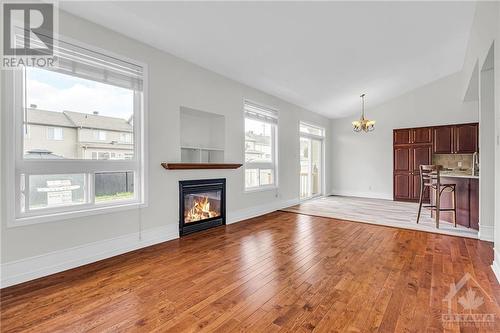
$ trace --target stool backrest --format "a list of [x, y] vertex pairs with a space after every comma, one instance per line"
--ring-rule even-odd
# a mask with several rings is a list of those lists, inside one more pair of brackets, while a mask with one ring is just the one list
[[420, 165], [420, 180], [422, 185], [440, 184], [440, 171], [444, 168], [440, 165]]

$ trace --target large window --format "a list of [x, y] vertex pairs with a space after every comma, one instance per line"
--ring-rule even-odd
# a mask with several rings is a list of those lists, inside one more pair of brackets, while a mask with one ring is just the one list
[[73, 214], [95, 213], [101, 210], [119, 209], [145, 204], [144, 189], [144, 104], [143, 83], [145, 72], [144, 66], [128, 60], [94, 51], [89, 48], [60, 41], [53, 47], [58, 60], [57, 66], [48, 68], [27, 67], [6, 73], [6, 78], [12, 82], [12, 90], [8, 92], [8, 104], [13, 111], [11, 119], [17, 144], [12, 145], [12, 188], [15, 200], [11, 207], [13, 218], [19, 224], [55, 219]]
[[250, 102], [245, 102], [244, 106], [245, 118], [245, 190], [251, 190], [276, 186], [277, 182], [277, 170], [276, 166], [277, 154], [276, 144], [277, 138], [277, 130], [278, 114], [276, 110], [258, 105]]

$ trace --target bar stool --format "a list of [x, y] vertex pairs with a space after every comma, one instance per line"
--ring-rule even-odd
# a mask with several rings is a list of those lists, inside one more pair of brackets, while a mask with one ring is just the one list
[[[440, 172], [442, 169], [442, 165], [420, 165], [420, 189], [419, 206], [417, 218], [417, 225], [419, 222], [422, 207], [431, 209], [435, 211], [436, 224], [436, 228], [439, 228], [439, 224], [440, 212], [453, 211], [453, 218], [454, 226], [457, 227], [456, 220], [456, 184], [450, 183], [441, 184]], [[440, 202], [441, 200], [441, 195], [445, 190], [452, 193], [452, 208], [441, 208]], [[423, 198], [424, 192], [427, 187], [435, 192], [435, 204], [423, 205]]]

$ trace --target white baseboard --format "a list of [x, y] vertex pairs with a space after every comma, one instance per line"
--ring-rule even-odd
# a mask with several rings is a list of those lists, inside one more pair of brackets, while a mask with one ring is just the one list
[[226, 223], [230, 224], [242, 221], [247, 219], [265, 214], [281, 209], [295, 205], [299, 203], [299, 198], [293, 198], [295, 199], [274, 202], [267, 204], [249, 208], [243, 209], [233, 212], [229, 212]]
[[492, 264], [491, 267], [496, 277], [498, 283], [500, 283], [500, 252], [495, 249], [497, 248], [494, 248], [494, 259]]
[[178, 238], [178, 227], [176, 223], [171, 225], [144, 230], [141, 236], [138, 232], [96, 242], [86, 244], [71, 248], [48, 253], [11, 262], [1, 264], [1, 274], [0, 287], [3, 288], [66, 270], [94, 262], [138, 249], [173, 239]]
[[350, 191], [336, 190], [332, 190], [331, 195], [345, 196], [350, 197], [356, 197], [367, 198], [380, 199], [393, 200], [392, 194], [373, 192]]
[[479, 229], [478, 236], [480, 240], [488, 241], [493, 242], [494, 240], [494, 226], [481, 225], [481, 222], [479, 225]]

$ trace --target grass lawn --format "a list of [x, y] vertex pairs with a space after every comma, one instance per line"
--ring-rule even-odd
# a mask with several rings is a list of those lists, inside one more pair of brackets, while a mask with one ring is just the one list
[[118, 200], [124, 200], [131, 199], [134, 197], [134, 193], [132, 192], [122, 192], [118, 193], [110, 195], [104, 195], [96, 196], [95, 199], [96, 202], [102, 202]]

